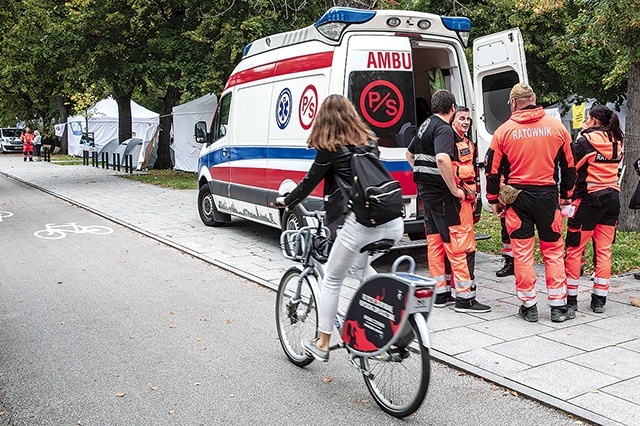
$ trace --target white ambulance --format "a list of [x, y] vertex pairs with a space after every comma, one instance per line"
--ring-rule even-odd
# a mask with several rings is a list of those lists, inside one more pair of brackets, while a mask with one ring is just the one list
[[[297, 228], [305, 220], [296, 209], [284, 212], [274, 205], [275, 198], [292, 190], [309, 169], [315, 156], [315, 150], [307, 148], [306, 141], [319, 106], [329, 94], [338, 93], [348, 97], [378, 137], [381, 159], [392, 174], [402, 184], [405, 203], [405, 230], [412, 239], [424, 238], [423, 218], [411, 169], [405, 158], [405, 151], [418, 125], [430, 115], [430, 99], [434, 91], [442, 88], [452, 91], [459, 105], [466, 105], [473, 111], [475, 139], [479, 146], [479, 158], [483, 159], [494, 130], [509, 117], [508, 93], [514, 84], [527, 79], [521, 35], [517, 28], [474, 40], [473, 48], [474, 70], [473, 80], [464, 54], [472, 24], [467, 17], [452, 17], [409, 11], [332, 8], [313, 25], [299, 30], [262, 38], [244, 47], [242, 60], [228, 79], [209, 130], [206, 123], [200, 122], [195, 125], [196, 140], [203, 144], [199, 160], [199, 185], [198, 208], [202, 221], [208, 226], [222, 226], [235, 216], [284, 229]], [[322, 208], [322, 188], [318, 187], [306, 201], [306, 209]]]

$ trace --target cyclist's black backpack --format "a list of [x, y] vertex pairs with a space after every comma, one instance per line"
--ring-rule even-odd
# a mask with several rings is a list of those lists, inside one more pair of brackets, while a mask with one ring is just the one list
[[403, 215], [403, 204], [401, 186], [399, 182], [394, 179], [382, 163], [374, 153], [362, 147], [350, 147], [352, 153], [351, 164], [353, 175], [353, 183], [349, 200], [349, 206], [355, 214], [357, 222], [368, 227], [372, 227], [386, 223]]

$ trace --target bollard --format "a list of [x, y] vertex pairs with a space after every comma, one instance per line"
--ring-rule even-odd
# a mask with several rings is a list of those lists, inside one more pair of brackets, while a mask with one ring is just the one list
[[116, 156], [116, 160], [114, 165], [115, 169], [116, 167], [118, 172], [119, 171], [121, 170], [121, 158], [120, 153], [117, 153]]
[[98, 153], [95, 151], [93, 151], [91, 152], [92, 156], [92, 167], [99, 167], [98, 164]]
[[83, 151], [83, 165], [87, 166], [89, 165], [88, 158], [88, 151], [84, 150]]
[[129, 173], [132, 174], [133, 174], [134, 169], [133, 164], [133, 158], [131, 154], [128, 155], [129, 159], [129, 163], [130, 167]]
[[48, 162], [50, 162], [50, 151], [48, 147], [43, 147], [43, 161]]

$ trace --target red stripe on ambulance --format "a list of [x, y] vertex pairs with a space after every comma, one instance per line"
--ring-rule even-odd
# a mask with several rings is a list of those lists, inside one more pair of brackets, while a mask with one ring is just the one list
[[333, 51], [300, 56], [291, 58], [262, 65], [235, 73], [228, 80], [224, 90], [237, 85], [256, 81], [273, 77], [314, 70], [332, 66]]

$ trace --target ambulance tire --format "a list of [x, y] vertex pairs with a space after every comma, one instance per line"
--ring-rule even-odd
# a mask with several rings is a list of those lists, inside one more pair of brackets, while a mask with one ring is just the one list
[[304, 216], [299, 208], [297, 206], [290, 209], [286, 209], [283, 214], [282, 223], [282, 231], [289, 230], [297, 230], [301, 228], [305, 222]]
[[198, 197], [198, 210], [201, 220], [206, 226], [217, 227], [223, 226], [230, 221], [230, 216], [227, 214], [223, 214], [218, 211], [216, 207], [211, 193], [207, 184], [200, 186]]

